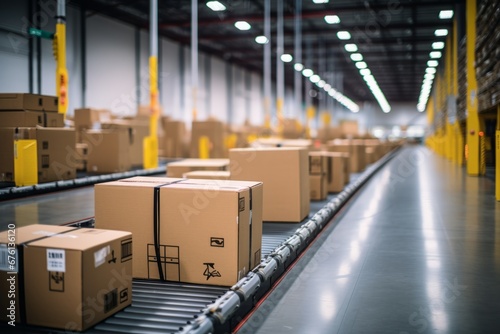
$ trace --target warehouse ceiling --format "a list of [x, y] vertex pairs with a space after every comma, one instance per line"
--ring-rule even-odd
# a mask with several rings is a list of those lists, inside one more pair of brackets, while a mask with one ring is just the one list
[[[355, 102], [376, 101], [344, 46], [348, 43], [355, 43], [388, 102], [417, 102], [433, 41], [446, 41], [446, 36], [435, 37], [435, 29], [447, 29], [451, 32], [453, 19], [439, 19], [440, 10], [456, 10], [464, 1], [405, 0], [373, 1], [343, 0], [332, 0], [318, 5], [311, 0], [303, 0], [302, 5], [302, 63], [311, 69]], [[255, 72], [262, 73], [264, 46], [255, 42], [255, 37], [264, 34], [264, 0], [220, 0], [227, 10], [216, 12], [207, 7], [206, 1], [198, 1], [199, 50], [217, 56]], [[88, 15], [103, 14], [147, 29], [149, 24], [149, 0], [75, 0], [71, 3], [85, 6]], [[191, 28], [191, 0], [159, 0], [159, 34], [186, 45], [190, 44]], [[284, 52], [294, 55], [294, 34], [295, 0], [284, 0]], [[271, 19], [271, 37], [273, 78], [275, 78], [276, 33], [277, 1], [272, 0]], [[293, 62], [285, 64], [285, 83], [293, 87], [294, 73]], [[251, 26], [251, 30], [241, 31], [234, 26], [235, 21], [246, 20]], [[329, 24], [324, 20], [325, 15], [337, 15], [341, 21], [337, 24]], [[340, 40], [337, 36], [337, 31], [347, 31], [352, 35], [350, 40]]]

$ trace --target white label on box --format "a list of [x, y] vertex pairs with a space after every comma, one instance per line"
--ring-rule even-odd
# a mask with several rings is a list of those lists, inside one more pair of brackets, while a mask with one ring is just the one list
[[110, 246], [108, 245], [99, 250], [95, 252], [94, 253], [94, 258], [95, 266], [96, 268], [106, 262], [106, 258], [109, 253], [110, 255]]
[[47, 249], [47, 271], [52, 272], [65, 272], [65, 250], [59, 249]]

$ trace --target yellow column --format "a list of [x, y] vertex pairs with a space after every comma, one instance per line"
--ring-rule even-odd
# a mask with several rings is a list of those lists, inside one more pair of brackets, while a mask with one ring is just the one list
[[466, 0], [466, 21], [467, 54], [466, 58], [467, 76], [467, 118], [466, 122], [467, 126], [466, 135], [466, 140], [468, 148], [467, 171], [469, 175], [480, 175], [480, 163], [479, 140], [480, 125], [478, 113], [477, 84], [474, 64], [475, 58], [476, 24], [475, 26], [476, 16], [476, 0]]
[[68, 103], [68, 74], [66, 66], [66, 25], [62, 22], [58, 22], [56, 25], [56, 33], [54, 37], [53, 43], [54, 53], [56, 60], [56, 93], [58, 97], [58, 112], [65, 116], [67, 111]]
[[145, 169], [155, 168], [158, 167], [158, 145], [157, 128], [159, 113], [158, 87], [157, 85], [158, 65], [156, 56], [150, 56], [149, 60], [150, 88], [150, 112], [151, 112], [149, 125], [150, 129], [150, 133], [149, 136], [144, 138], [143, 145], [143, 163]]

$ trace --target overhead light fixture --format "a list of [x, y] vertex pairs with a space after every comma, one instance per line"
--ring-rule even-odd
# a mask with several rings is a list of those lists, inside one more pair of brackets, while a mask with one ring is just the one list
[[315, 74], [309, 77], [310, 81], [314, 83], [318, 83], [321, 79], [319, 75]]
[[363, 58], [362, 54], [358, 53], [354, 53], [350, 55], [350, 58], [354, 61], [362, 61], [363, 59]]
[[206, 6], [210, 8], [211, 10], [216, 11], [222, 11], [226, 10], [226, 8], [223, 4], [218, 1], [208, 1], [206, 4]]
[[346, 44], [345, 46], [345, 50], [349, 52], [357, 52], [358, 50], [358, 48], [356, 44]]
[[331, 85], [327, 83], [326, 83], [323, 88], [325, 91], [329, 91], [331, 89]]
[[363, 68], [365, 69], [360, 69], [360, 74], [364, 76], [366, 75], [370, 75], [371, 74], [371, 70], [367, 68]]
[[248, 22], [244, 21], [238, 21], [234, 23], [235, 27], [240, 30], [244, 30], [245, 31], [251, 29], [251, 25]]
[[257, 36], [255, 39], [255, 41], [259, 44], [267, 44], [269, 42], [267, 37], [262, 35], [261, 36]]
[[281, 58], [282, 61], [287, 63], [292, 61], [293, 59], [292, 55], [288, 54], [283, 54], [282, 53]]
[[338, 31], [337, 33], [337, 37], [341, 40], [349, 40], [351, 38], [351, 34], [347, 31]]
[[311, 69], [305, 68], [307, 69], [303, 69], [302, 72], [303, 76], [308, 77], [312, 76], [314, 73]]
[[427, 73], [423, 76], [427, 79], [433, 79], [435, 78], [435, 74], [431, 73]]
[[427, 62], [427, 66], [432, 67], [437, 67], [438, 65], [438, 61], [434, 60], [430, 60]]
[[304, 67], [301, 63], [296, 63], [295, 65], [294, 63], [294, 68], [295, 70], [300, 72], [301, 71], [305, 68]]
[[325, 86], [326, 82], [323, 80], [321, 80], [317, 83], [318, 87], [323, 88]]
[[439, 18], [442, 19], [450, 19], [452, 18], [454, 13], [453, 10], [441, 10], [439, 13]]
[[441, 58], [442, 54], [440, 51], [433, 51], [431, 52], [430, 53], [430, 58], [436, 59]]
[[313, 3], [318, 4], [322, 4], [327, 3], [330, 1], [328, 0], [313, 0]]
[[432, 48], [436, 50], [439, 50], [444, 48], [445, 44], [444, 42], [433, 42], [432, 44]]
[[367, 66], [366, 62], [360, 61], [362, 62], [356, 62], [355, 65], [358, 69], [363, 69], [367, 68]]
[[434, 73], [436, 73], [436, 69], [432, 67], [428, 67], [427, 69], [426, 67], [426, 73], [436, 74]]
[[446, 29], [438, 29], [436, 30], [435, 31], [435, 36], [447, 36], [448, 34], [448, 30]]
[[339, 16], [335, 15], [326, 15], [324, 18], [325, 22], [329, 24], [338, 24], [340, 23], [340, 19]]

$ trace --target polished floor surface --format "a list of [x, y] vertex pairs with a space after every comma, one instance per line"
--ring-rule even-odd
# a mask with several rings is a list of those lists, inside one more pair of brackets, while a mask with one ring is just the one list
[[500, 203], [495, 202], [493, 182], [486, 178], [468, 177], [463, 168], [454, 165], [423, 147], [407, 147], [376, 174], [352, 200], [342, 213], [333, 221], [275, 289], [247, 320], [237, 333], [394, 333], [399, 334], [422, 333], [500, 333]]

